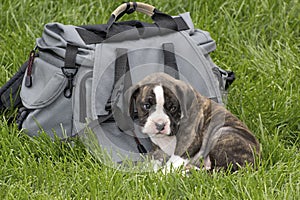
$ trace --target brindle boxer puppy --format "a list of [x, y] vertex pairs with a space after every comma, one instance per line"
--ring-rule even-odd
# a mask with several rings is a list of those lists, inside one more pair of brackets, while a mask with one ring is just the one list
[[246, 163], [254, 163], [255, 155], [259, 155], [260, 151], [259, 144], [257, 140], [247, 127], [236, 117], [222, 106], [203, 96], [188, 84], [163, 73], [157, 73], [149, 76], [136, 85], [129, 89], [126, 95], [130, 100], [127, 102], [131, 108], [134, 102], [138, 113], [139, 123], [142, 132], [149, 135], [152, 141], [158, 147], [150, 154], [157, 160], [161, 160], [165, 157], [169, 158], [166, 164], [169, 171], [171, 167], [177, 168], [182, 166], [193, 165], [198, 167], [202, 167], [202, 158], [205, 169], [218, 169], [222, 168], [226, 169], [231, 165], [233, 171], [237, 170], [241, 166], [245, 166]]

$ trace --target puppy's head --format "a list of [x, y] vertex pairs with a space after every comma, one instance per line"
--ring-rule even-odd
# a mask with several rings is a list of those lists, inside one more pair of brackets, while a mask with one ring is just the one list
[[180, 104], [178, 100], [174, 94], [170, 89], [159, 84], [148, 84], [137, 88], [133, 95], [131, 100], [133, 105], [134, 102], [138, 113], [139, 124], [142, 128], [142, 132], [150, 136], [158, 136], [175, 135], [179, 128], [179, 124], [181, 117], [181, 109]]
[[[114, 101], [113, 108], [113, 113], [117, 126], [122, 130], [129, 133], [129, 134], [137, 128], [136, 124], [140, 127], [142, 132], [150, 136], [157, 135], [157, 136], [174, 135], [179, 138], [191, 134], [195, 131], [193, 124], [198, 120], [195, 116], [199, 109], [199, 104], [197, 100], [197, 95], [191, 86], [182, 81], [174, 79], [174, 78], [162, 72], [163, 73], [155, 73], [148, 76], [139, 82], [133, 85], [124, 92], [122, 97], [120, 91], [122, 87], [118, 90], [114, 90], [115, 92], [113, 96]], [[138, 112], [138, 125], [135, 120], [135, 114], [134, 110]], [[186, 142], [186, 138], [182, 140]], [[137, 108], [135, 110], [133, 105]]]

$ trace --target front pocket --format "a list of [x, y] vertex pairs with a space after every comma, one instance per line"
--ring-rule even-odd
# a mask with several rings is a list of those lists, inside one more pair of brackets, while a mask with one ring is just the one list
[[58, 137], [63, 137], [71, 135], [72, 127], [72, 99], [69, 99], [64, 96], [63, 92], [67, 85], [67, 79], [62, 72], [60, 67], [58, 67], [38, 57], [36, 57], [32, 70], [32, 87], [26, 87], [24, 82], [26, 78], [24, 78], [20, 94], [22, 102], [25, 108], [30, 111], [28, 115], [22, 124], [22, 127], [28, 135], [38, 135], [38, 132], [42, 130], [46, 132], [50, 137], [54, 137], [55, 133]]
[[59, 138], [63, 138], [71, 136], [72, 130], [72, 99], [67, 98], [66, 99], [62, 92], [57, 99], [51, 104], [47, 106], [40, 109], [36, 109], [31, 111], [26, 118], [22, 124], [22, 127], [28, 135], [33, 136], [37, 136], [41, 130], [46, 132], [50, 137], [54, 138], [55, 133]]

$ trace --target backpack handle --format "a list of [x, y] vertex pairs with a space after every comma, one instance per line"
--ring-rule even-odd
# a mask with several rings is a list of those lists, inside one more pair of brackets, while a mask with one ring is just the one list
[[154, 13], [155, 7], [149, 4], [138, 2], [128, 2], [122, 4], [113, 11], [111, 17], [112, 18], [116, 21], [120, 18], [125, 14], [130, 14], [136, 11], [143, 13], [151, 17]]
[[122, 4], [113, 11], [112, 14], [107, 23], [107, 32], [109, 32], [111, 28], [114, 23], [115, 22], [125, 14], [130, 14], [136, 11], [143, 13], [147, 15], [152, 18], [152, 19], [156, 24], [159, 28], [164, 28], [177, 31], [179, 30], [183, 30], [187, 28], [187, 26], [184, 22], [178, 23], [182, 26], [179, 26], [175, 19], [169, 15], [161, 12], [153, 6], [145, 3], [137, 2], [128, 2]]

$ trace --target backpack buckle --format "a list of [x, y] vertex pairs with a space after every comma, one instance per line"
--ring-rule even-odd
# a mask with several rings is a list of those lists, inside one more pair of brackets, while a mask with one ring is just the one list
[[66, 67], [61, 67], [61, 69], [64, 75], [67, 77], [68, 81], [67, 87], [64, 90], [64, 96], [67, 98], [71, 98], [73, 90], [74, 85], [73, 84], [73, 80], [78, 71], [78, 68]]

